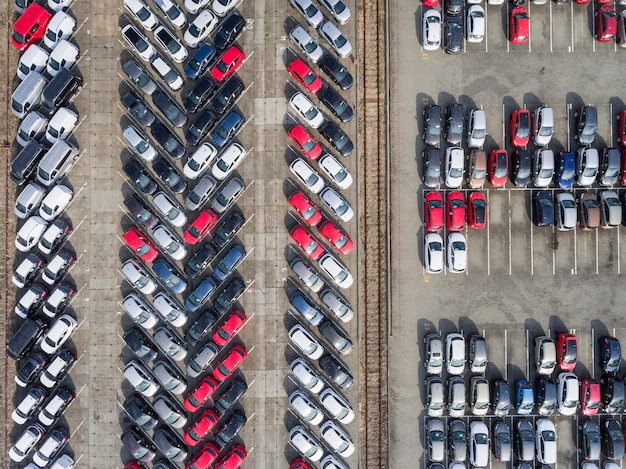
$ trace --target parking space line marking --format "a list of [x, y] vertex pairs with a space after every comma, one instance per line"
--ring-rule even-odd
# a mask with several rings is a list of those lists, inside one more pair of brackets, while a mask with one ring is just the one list
[[484, 36], [485, 42], [485, 52], [488, 53], [488, 16], [487, 9], [485, 9], [485, 32]]
[[567, 103], [566, 106], [567, 127], [567, 152], [570, 152], [570, 119], [571, 103]]
[[595, 347], [592, 346], [595, 342], [595, 328], [591, 327], [591, 349], [592, 359], [591, 361], [592, 365], [591, 376], [595, 378]]
[[[528, 36], [528, 51], [531, 52], [531, 41], [532, 35], [529, 27]], [[528, 15], [531, 16], [531, 2], [528, 2], [528, 9], [527, 7]]]
[[[574, 31], [573, 10], [573, 2], [570, 2], [570, 21], [571, 41], [570, 52], [574, 52]], [[568, 150], [569, 152], [569, 148], [568, 146]], [[569, 146], [569, 141], [568, 144]]]
[[508, 331], [506, 328], [504, 331], [504, 346], [505, 344], [504, 351], [504, 371], [505, 375], [504, 379], [508, 381]]
[[617, 265], [618, 275], [621, 274], [621, 269], [620, 250], [620, 227], [618, 224], [617, 229]]
[[595, 251], [596, 257], [595, 255], [596, 267], [596, 275], [600, 274], [599, 273], [599, 263], [598, 254], [599, 250], [598, 243], [598, 231], [596, 228], [595, 233]]
[[502, 107], [502, 138], [503, 146], [505, 146], [505, 120], [506, 122], [505, 115], [505, 106], [503, 102]]
[[529, 331], [527, 327], [526, 329], [526, 346], [527, 350], [526, 371], [526, 377], [530, 377], [530, 356], [529, 337]]
[[578, 230], [574, 229], [574, 269], [573, 274], [576, 275], [577, 275], [577, 231]]
[[531, 223], [529, 223], [530, 229], [530, 253], [531, 271], [531, 275], [534, 275], [534, 254], [533, 231], [533, 221], [532, 223], [533, 217], [532, 190], [530, 192], [530, 197], [531, 201], [530, 206], [530, 217]]
[[[552, 268], [552, 272], [554, 276], [556, 274], [555, 270], [555, 266], [556, 252], [554, 246], [554, 242], [556, 234], [556, 231], [554, 223], [552, 226], [552, 238], [551, 242], [552, 252], [552, 261], [553, 263]], [[554, 190], [552, 190], [552, 198], [554, 201]]]
[[592, 3], [592, 12], [594, 15], [592, 18], [592, 36], [591, 34], [592, 46], [593, 52], [596, 52], [596, 42], [595, 37], [596, 33], [595, 28], [595, 13], [596, 11]]
[[549, 23], [550, 25], [549, 30], [549, 34], [550, 52], [553, 52], [553, 23], [552, 6], [552, 2], [548, 2], [549, 6]]
[[609, 105], [609, 121], [610, 127], [609, 125], [610, 133], [610, 140], [612, 143], [613, 139], [613, 109], [612, 102], [610, 102]]
[[[507, 52], [510, 52], [510, 42], [509, 25], [510, 21], [506, 20], [508, 21], [505, 21], [506, 25], [506, 36]], [[507, 1], [507, 5], [506, 18], [510, 18], [509, 4]]]
[[512, 273], [512, 260], [511, 255], [512, 251], [511, 234], [511, 195], [510, 197], [511, 192], [509, 190], [508, 192], [508, 237], [509, 259], [509, 275], [513, 274]]
[[[487, 271], [488, 275], [490, 275], [490, 220], [490, 210], [487, 210], [487, 262], [488, 260]], [[489, 198], [490, 191], [488, 189], [487, 192], [487, 205], [488, 207], [490, 203]]]

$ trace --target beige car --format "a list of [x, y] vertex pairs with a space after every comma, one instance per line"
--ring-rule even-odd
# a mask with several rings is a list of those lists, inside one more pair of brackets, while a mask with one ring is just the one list
[[472, 150], [468, 156], [467, 181], [470, 188], [477, 189], [481, 189], [483, 186], [485, 181], [487, 169], [487, 156], [486, 152], [477, 150]]
[[579, 212], [579, 225], [583, 230], [596, 229], [600, 224], [600, 211], [596, 196], [590, 192], [586, 192], [581, 194], [578, 200]]

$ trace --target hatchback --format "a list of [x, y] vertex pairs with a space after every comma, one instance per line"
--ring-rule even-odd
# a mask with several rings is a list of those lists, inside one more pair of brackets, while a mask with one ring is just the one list
[[423, 167], [422, 174], [422, 180], [427, 187], [438, 188], [440, 184], [441, 170], [441, 152], [439, 148], [431, 147], [427, 147], [422, 154]]
[[617, 15], [614, 8], [610, 5], [605, 4], [599, 7], [594, 13], [595, 19], [595, 28], [594, 37], [600, 42], [609, 42], [614, 40], [617, 32], [617, 24], [618, 22]]
[[582, 106], [574, 112], [574, 116], [576, 119], [576, 123], [574, 139], [581, 145], [590, 145], [595, 139], [598, 123], [597, 109], [592, 106]]
[[187, 288], [187, 283], [184, 278], [184, 277], [180, 271], [168, 261], [164, 259], [160, 259], [153, 264], [153, 270], [157, 276], [165, 286], [167, 288], [174, 293], [183, 293]]
[[344, 156], [348, 156], [354, 151], [354, 144], [343, 130], [338, 125], [331, 121], [327, 121], [318, 129], [320, 133], [331, 145], [334, 148]]
[[321, 292], [320, 299], [325, 306], [340, 320], [345, 323], [351, 321], [355, 314], [347, 301], [329, 287]]
[[579, 382], [577, 376], [570, 372], [563, 372], [558, 375], [557, 382], [558, 391], [557, 389], [558, 408], [561, 415], [567, 415], [565, 416], [573, 415], [576, 411], [579, 404]]
[[245, 88], [244, 84], [237, 76], [233, 76], [221, 87], [215, 96], [211, 104], [211, 107], [213, 111], [219, 114], [223, 114], [227, 110], [236, 102], [243, 92]]
[[467, 33], [466, 33], [468, 42], [477, 43], [482, 42], [483, 38], [484, 40], [486, 25], [486, 18], [485, 11], [481, 5], [473, 5], [469, 7], [467, 15]]
[[556, 463], [557, 453], [557, 437], [555, 425], [551, 420], [544, 418], [536, 420], [536, 456], [538, 461], [542, 464], [551, 465]]
[[296, 158], [290, 165], [289, 167], [291, 171], [304, 185], [308, 189], [314, 194], [318, 194], [325, 186], [324, 180], [319, 175], [308, 163], [301, 158]]
[[199, 243], [209, 232], [215, 225], [218, 219], [218, 215], [210, 209], [204, 209], [198, 216], [189, 226], [184, 233], [184, 241], [192, 245]]
[[503, 380], [494, 380], [492, 383], [492, 390], [491, 394], [493, 401], [492, 406], [495, 416], [502, 417], [508, 414], [510, 406], [510, 391], [509, 386], [507, 382]]
[[287, 70], [306, 90], [314, 94], [319, 92], [322, 87], [322, 82], [318, 75], [301, 59], [297, 57], [288, 65]]
[[77, 321], [69, 315], [63, 315], [57, 318], [48, 331], [44, 336], [40, 345], [42, 350], [49, 355], [56, 353], [59, 349], [71, 336], [78, 325]]
[[319, 35], [327, 41], [327, 42], [339, 57], [344, 58], [348, 57], [352, 52], [352, 45], [345, 35], [341, 32], [333, 22], [325, 20], [318, 29]]
[[531, 155], [529, 151], [525, 150], [516, 150], [513, 154], [511, 181], [518, 187], [524, 187], [530, 182], [531, 170]]
[[438, 417], [443, 415], [444, 407], [444, 391], [443, 382], [439, 376], [431, 376], [426, 379], [426, 406], [427, 412], [430, 417]]
[[321, 23], [325, 19], [323, 15], [316, 5], [310, 0], [289, 0], [289, 2], [294, 9], [300, 13], [308, 24], [313, 28], [317, 28]]
[[486, 152], [477, 150], [471, 150], [468, 156], [467, 183], [470, 188], [479, 189], [483, 187], [487, 174], [487, 156]]
[[209, 9], [203, 9], [189, 25], [183, 36], [183, 39], [188, 46], [192, 48], [195, 48], [210, 35], [214, 28], [217, 26], [218, 20], [217, 16]]
[[441, 193], [432, 191], [433, 192], [427, 192], [424, 197], [424, 221], [426, 232], [438, 233], [443, 229], [444, 223], [444, 213], [443, 198]]
[[461, 334], [457, 333], [451, 333], [446, 336], [446, 366], [448, 374], [453, 375], [458, 375], [462, 374], [465, 368], [465, 340]]
[[462, 273], [466, 271], [467, 267], [467, 244], [465, 236], [460, 233], [451, 233], [448, 235], [447, 248], [447, 258], [448, 268], [451, 273]]
[[522, 379], [515, 382], [515, 402], [516, 412], [521, 415], [527, 415], [532, 412], [534, 405], [534, 391], [532, 383], [528, 380]]
[[215, 128], [211, 134], [211, 139], [215, 145], [219, 148], [223, 147], [227, 143], [237, 134], [245, 122], [243, 115], [236, 111], [231, 111], [226, 116]]
[[545, 147], [549, 144], [554, 131], [554, 113], [552, 108], [542, 105], [535, 110], [532, 114], [531, 117], [533, 121], [533, 140], [535, 145], [541, 147]]
[[[447, 14], [445, 17], [443, 34], [444, 46], [444, 51], [449, 54], [456, 55], [461, 53], [464, 35], [463, 32], [463, 19], [459, 16]], [[460, 2], [461, 6], [462, 2]]]
[[447, 218], [447, 225], [448, 231], [463, 231], [465, 228], [465, 224], [466, 208], [464, 196], [460, 191], [450, 191], [447, 196], [446, 206]]
[[11, 416], [13, 421], [18, 425], [22, 425], [28, 421], [33, 416], [48, 397], [48, 393], [42, 388], [35, 386], [30, 388], [28, 393], [14, 409]]
[[555, 167], [554, 166], [555, 161], [554, 156], [554, 151], [544, 148], [536, 150], [533, 154], [532, 169], [532, 181], [536, 187], [548, 187], [552, 182]]
[[[219, 181], [226, 179], [238, 166], [245, 158], [247, 154], [244, 148], [238, 143], [231, 143], [219, 156], [212, 167], [212, 176]], [[237, 177], [233, 180], [241, 181]], [[243, 183], [239, 184], [243, 187]]]
[[184, 341], [179, 337], [177, 333], [173, 332], [167, 327], [160, 327], [155, 330], [153, 337], [154, 342], [161, 350], [165, 355], [176, 361], [180, 361], [185, 359], [187, 355], [187, 347]]
[[354, 82], [353, 76], [348, 71], [335, 57], [326, 53], [318, 63], [321, 70], [336, 84], [342, 89], [346, 90], [351, 88]]
[[354, 379], [350, 372], [349, 368], [342, 362], [329, 353], [325, 353], [318, 361], [321, 370], [337, 385], [343, 390], [349, 389], [354, 384]]
[[326, 253], [319, 259], [318, 264], [321, 268], [336, 285], [343, 289], [346, 289], [353, 285], [354, 279], [346, 266], [342, 263], [331, 253]]
[[617, 183], [621, 169], [621, 153], [619, 149], [615, 148], [603, 148], [600, 157], [600, 167], [597, 175], [598, 181], [602, 186], [611, 186]]
[[39, 413], [37, 418], [42, 425], [50, 426], [63, 414], [75, 397], [75, 394], [65, 387], [60, 387], [51, 397]]
[[446, 186], [452, 189], [459, 188], [463, 182], [463, 178], [465, 161], [464, 150], [460, 147], [449, 147], [446, 149], [445, 172], [445, 182]]
[[439, 419], [429, 419], [426, 423], [426, 431], [428, 454], [429, 461], [440, 462], [444, 460], [445, 454], [445, 446], [444, 423]]
[[621, 354], [621, 348], [618, 339], [608, 336], [598, 339], [599, 351], [600, 365], [606, 374], [616, 374], [619, 370], [622, 361]]
[[180, 404], [178, 400], [165, 393], [161, 393], [153, 400], [153, 406], [159, 417], [163, 422], [170, 425], [174, 428], [181, 428], [185, 426], [188, 421], [185, 410]]
[[509, 18], [509, 38], [512, 44], [520, 44], [524, 43], [528, 40], [529, 32], [529, 26], [530, 18], [526, 9], [522, 6], [517, 6], [511, 10]]
[[600, 224], [600, 209], [595, 194], [588, 192], [580, 194], [578, 201], [579, 213], [578, 217], [580, 226], [583, 230], [587, 230], [597, 228]]
[[486, 415], [489, 410], [490, 399], [489, 396], [489, 381], [485, 378], [481, 376], [474, 376], [471, 378], [470, 397], [471, 395], [470, 404], [473, 415], [482, 416]]
[[[301, 92], [296, 92], [289, 100], [289, 106], [295, 111], [298, 116], [306, 122], [306, 124], [315, 129], [319, 128], [324, 123], [324, 117], [317, 107]], [[292, 130], [302, 126], [296, 125], [289, 133], [289, 135], [300, 148], [300, 139], [295, 138], [307, 131], [302, 129], [305, 132], [299, 131], [292, 136]]]
[[497, 461], [507, 462], [511, 460], [512, 448], [511, 428], [504, 422], [499, 422], [494, 426], [493, 449], [494, 456]]
[[[39, 273], [44, 266], [44, 261], [42, 257], [35, 253], [30, 253], [16, 268], [12, 276], [12, 283], [19, 288], [23, 288], [30, 285], [34, 279]], [[48, 284], [48, 276], [42, 279]], [[54, 275], [53, 284], [57, 279], [57, 275]], [[65, 253], [68, 251], [62, 251]]]
[[530, 137], [530, 123], [531, 119], [530, 112], [526, 109], [521, 109], [513, 112], [510, 119], [510, 131], [511, 145], [516, 148], [525, 148], [529, 141]]
[[142, 462], [150, 462], [156, 457], [157, 449], [143, 432], [138, 427], [131, 427], [123, 432], [121, 436], [122, 441], [127, 450], [131, 453], [132, 457]]
[[27, 427], [20, 435], [13, 446], [9, 449], [9, 455], [10, 459], [16, 462], [21, 462], [29, 455], [42, 438], [47, 431], [40, 424], [36, 423]]
[[47, 288], [39, 284], [34, 284], [25, 292], [19, 300], [14, 309], [15, 314], [21, 318], [25, 319], [34, 313], [49, 295], [49, 292]]
[[320, 460], [324, 453], [324, 450], [316, 436], [309, 432], [305, 427], [298, 425], [291, 429], [289, 433], [289, 440], [291, 444], [297, 451], [308, 459], [315, 462]]
[[622, 224], [622, 205], [616, 192], [612, 191], [602, 191], [599, 196], [600, 220], [600, 226], [604, 228], [613, 228]]
[[493, 188], [501, 188], [505, 186], [508, 174], [508, 155], [506, 150], [500, 149], [502, 150], [493, 150], [490, 152], [488, 164], [488, 176], [489, 182]]
[[559, 152], [557, 156], [556, 165], [556, 181], [559, 187], [565, 189], [571, 188], [575, 177], [575, 160], [574, 153], [568, 152]]
[[488, 364], [487, 349], [486, 341], [484, 337], [477, 335], [470, 335], [469, 342], [468, 363], [470, 367], [470, 371], [473, 373], [484, 373]]
[[348, 122], [353, 118], [354, 110], [340, 94], [330, 86], [326, 86], [319, 96], [320, 101], [338, 118], [343, 122]]
[[436, 50], [441, 46], [442, 28], [442, 21], [441, 14], [436, 9], [429, 9], [424, 12], [422, 23], [422, 45], [425, 50]]
[[448, 391], [448, 401], [447, 406], [449, 415], [452, 417], [462, 417], [465, 415], [466, 399], [466, 395], [465, 382], [463, 378], [459, 376], [453, 376], [448, 379], [447, 385]]
[[245, 348], [241, 344], [236, 344], [230, 348], [230, 349], [224, 357], [218, 362], [213, 370], [213, 377], [220, 382], [223, 382], [235, 372], [247, 358], [248, 354]]
[[471, 465], [478, 468], [486, 467], [489, 463], [489, 431], [486, 425], [481, 421], [475, 421], [470, 423], [470, 433], [469, 456], [469, 460]]
[[424, 364], [427, 374], [433, 374], [440, 375], [442, 371], [444, 355], [443, 348], [443, 342], [441, 336], [435, 333], [431, 333], [424, 337], [425, 349], [425, 357]]
[[552, 415], [556, 407], [557, 401], [557, 390], [556, 385], [551, 378], [544, 376], [537, 377], [536, 384], [535, 403], [537, 407], [539, 414], [543, 416], [548, 416]]
[[185, 206], [189, 210], [193, 211], [197, 210], [205, 204], [208, 200], [217, 186], [217, 182], [211, 175], [203, 175], [198, 181], [190, 190], [184, 200]]
[[578, 428], [580, 432], [580, 436], [581, 442], [579, 451], [584, 460], [597, 460], [600, 458], [601, 446], [601, 440], [599, 428], [596, 423], [590, 420], [586, 420], [581, 423], [579, 423]]
[[516, 425], [516, 430], [515, 440], [517, 456], [519, 461], [533, 461], [535, 457], [535, 437], [532, 424], [528, 420], [522, 419], [518, 419]]
[[426, 107], [423, 111], [424, 122], [423, 135], [424, 142], [429, 145], [439, 146], [442, 128], [441, 119], [442, 121], [442, 110], [440, 106], [436, 105], [432, 105]]
[[152, 430], [159, 424], [158, 416], [149, 401], [139, 393], [134, 393], [126, 399], [123, 406], [125, 411], [135, 424], [145, 430]]
[[[342, 25], [347, 23], [351, 17], [351, 12], [349, 8], [343, 0], [319, 0], [319, 2], [333, 17], [338, 23]], [[327, 467], [322, 464], [325, 469]]]
[[195, 446], [202, 442], [206, 437], [215, 427], [218, 422], [219, 418], [213, 409], [206, 409], [190, 426], [185, 432], [184, 437], [184, 441], [190, 446]]
[[232, 44], [243, 30], [246, 24], [245, 20], [238, 12], [234, 12], [226, 18], [219, 26], [213, 39], [213, 43], [216, 48], [222, 50], [226, 49], [231, 44]]
[[344, 222], [348, 222], [354, 217], [354, 211], [353, 209], [344, 197], [331, 187], [327, 187], [321, 191], [319, 195], [320, 199], [338, 218]]
[[76, 287], [71, 284], [64, 282], [55, 287], [41, 309], [43, 313], [50, 318], [54, 318], [63, 313], [76, 293]]
[[245, 53], [238, 45], [231, 45], [222, 55], [211, 68], [212, 77], [218, 82], [222, 82], [223, 81], [237, 71], [237, 70], [242, 64], [246, 57]]
[[[191, 79], [198, 79], [203, 75], [216, 55], [216, 50], [209, 44], [205, 43], [193, 54], [184, 66], [184, 70], [187, 77]], [[213, 86], [206, 93], [198, 93], [199, 90], [196, 88], [192, 97], [192, 93], [191, 91], [188, 97], [193, 101], [195, 96], [199, 98], [193, 107], [196, 111], [201, 106], [202, 101], [206, 102], [208, 100], [208, 96], [214, 92], [215, 84], [212, 80], [210, 82]], [[200, 89], [204, 90], [207, 88], [202, 88]]]
[[152, 371], [154, 375], [161, 385], [165, 389], [176, 395], [181, 395], [187, 390], [187, 383], [181, 371], [177, 366], [172, 364], [166, 359], [160, 359], [154, 363]]
[[480, 229], [486, 227], [487, 215], [487, 208], [485, 195], [480, 192], [471, 192], [468, 198], [467, 207], [467, 216], [469, 228], [476, 229]]

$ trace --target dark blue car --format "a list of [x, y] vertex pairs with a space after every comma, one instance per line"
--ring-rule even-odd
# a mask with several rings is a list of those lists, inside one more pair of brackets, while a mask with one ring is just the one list
[[569, 152], [559, 152], [556, 161], [556, 179], [557, 183], [560, 188], [571, 188], [574, 180], [575, 172], [575, 158], [573, 153]]
[[234, 137], [243, 124], [245, 120], [242, 114], [241, 114], [236, 111], [230, 111], [227, 115], [211, 134], [211, 138], [217, 147], [223, 147], [230, 139]]
[[219, 280], [224, 280], [232, 273], [244, 258], [246, 254], [244, 247], [239, 244], [234, 244], [221, 259], [213, 269], [213, 276]]
[[533, 386], [531, 382], [527, 380], [518, 380], [515, 384], [515, 402], [516, 412], [521, 415], [529, 415], [533, 410], [535, 401], [534, 396]]
[[153, 270], [157, 276], [169, 290], [175, 293], [183, 293], [187, 288], [187, 284], [182, 273], [168, 261], [160, 258], [153, 266]]
[[217, 283], [211, 276], [207, 276], [189, 295], [185, 300], [184, 305], [188, 311], [193, 312], [200, 308], [208, 300], [210, 295], [214, 292], [217, 287]]
[[196, 51], [194, 55], [190, 57], [184, 68], [186, 75], [191, 79], [195, 79], [202, 75], [207, 69], [210, 63], [212, 62], [216, 55], [216, 50], [209, 44], [204, 44]]

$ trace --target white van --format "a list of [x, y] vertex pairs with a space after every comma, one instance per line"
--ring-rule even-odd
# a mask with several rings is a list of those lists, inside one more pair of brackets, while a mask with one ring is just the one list
[[49, 186], [63, 177], [69, 170], [74, 162], [78, 157], [78, 150], [68, 144], [63, 140], [58, 140], [50, 149], [41, 160], [38, 167], [37, 176], [37, 180], [45, 186]]
[[49, 57], [49, 53], [43, 48], [37, 44], [33, 44], [26, 50], [19, 60], [17, 70], [17, 75], [20, 80], [24, 80], [32, 71], [38, 72], [42, 72], [45, 70]]
[[21, 119], [32, 109], [33, 111], [40, 105], [42, 91], [49, 81], [40, 73], [35, 71], [31, 71], [15, 90], [12, 95], [11, 104], [11, 110], [14, 115]]
[[75, 127], [78, 121], [78, 114], [71, 110], [65, 107], [62, 107], [57, 110], [48, 123], [45, 137], [48, 142], [52, 144], [56, 143], [59, 140], [63, 140], [67, 139]]
[[40, 113], [36, 111], [31, 111], [26, 116], [21, 123], [17, 131], [16, 140], [19, 145], [23, 147], [27, 145], [30, 140], [39, 140], [45, 133], [48, 123], [48, 119]]

